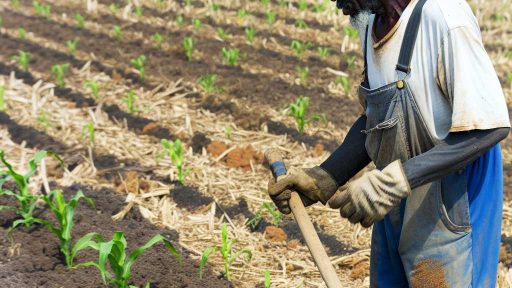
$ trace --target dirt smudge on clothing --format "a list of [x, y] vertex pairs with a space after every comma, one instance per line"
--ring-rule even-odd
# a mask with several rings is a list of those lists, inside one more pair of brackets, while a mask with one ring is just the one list
[[438, 261], [430, 259], [426, 259], [419, 262], [415, 267], [412, 273], [411, 282], [411, 287], [436, 288], [447, 288], [449, 287], [446, 281], [445, 275], [444, 273], [443, 264]]

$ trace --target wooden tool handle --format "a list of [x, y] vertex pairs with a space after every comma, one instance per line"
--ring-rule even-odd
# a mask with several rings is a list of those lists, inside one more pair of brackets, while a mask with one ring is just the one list
[[[342, 288], [341, 284], [326, 252], [320, 240], [298, 193], [292, 191], [289, 205], [296, 221], [298, 224], [306, 243], [322, 277], [328, 288]], [[278, 179], [286, 174], [286, 168], [279, 150], [273, 149], [266, 151], [265, 156], [271, 168], [273, 175]]]

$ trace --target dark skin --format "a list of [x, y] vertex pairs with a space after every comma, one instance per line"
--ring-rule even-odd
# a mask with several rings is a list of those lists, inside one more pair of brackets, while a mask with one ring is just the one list
[[376, 14], [376, 20], [375, 25], [373, 28], [373, 32], [377, 42], [386, 36], [399, 20], [402, 13], [411, 1], [412, 0], [341, 0], [337, 0], [337, 7], [342, 10], [345, 15], [355, 16], [362, 10], [369, 9]]

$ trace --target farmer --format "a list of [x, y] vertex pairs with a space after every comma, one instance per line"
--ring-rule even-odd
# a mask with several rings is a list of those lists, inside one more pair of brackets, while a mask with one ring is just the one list
[[[469, 5], [463, 0], [338, 0], [337, 5], [360, 32], [365, 64], [364, 80], [359, 89], [360, 98], [365, 112], [354, 123], [341, 145], [327, 160], [317, 167], [292, 170], [279, 181], [269, 180], [269, 193], [280, 210], [285, 214], [290, 213], [288, 187], [299, 192], [306, 206], [319, 202], [340, 210], [341, 216], [365, 227], [373, 226], [371, 245], [370, 281], [372, 287], [495, 287], [500, 239], [503, 189], [501, 152], [499, 142], [507, 137], [511, 125], [503, 92], [491, 61], [484, 48], [478, 23]], [[346, 184], [349, 180], [372, 161], [377, 168]]]

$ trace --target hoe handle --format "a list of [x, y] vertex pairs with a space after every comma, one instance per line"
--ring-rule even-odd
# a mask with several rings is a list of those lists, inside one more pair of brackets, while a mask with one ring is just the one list
[[[341, 284], [327, 254], [309, 217], [300, 197], [297, 192], [292, 191], [289, 204], [295, 219], [298, 224], [306, 243], [322, 277], [328, 288], [342, 288]], [[271, 168], [273, 174], [276, 179], [278, 179], [286, 174], [286, 168], [282, 158], [281, 154], [278, 150], [273, 149], [266, 151], [265, 156]]]

